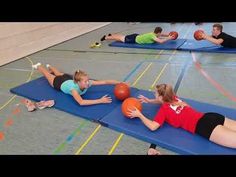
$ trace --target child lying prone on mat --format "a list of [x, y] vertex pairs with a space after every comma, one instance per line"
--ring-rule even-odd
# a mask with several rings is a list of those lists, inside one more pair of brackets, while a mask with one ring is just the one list
[[142, 95], [139, 96], [140, 101], [144, 103], [150, 103], [161, 104], [160, 108], [153, 120], [147, 118], [136, 108], [130, 110], [129, 116], [132, 118], [138, 117], [149, 129], [153, 131], [158, 129], [165, 122], [169, 123], [172, 126], [178, 128], [180, 127], [194, 134], [197, 134], [217, 144], [228, 147], [236, 148], [236, 121], [228, 118], [220, 114], [212, 112], [210, 113], [205, 113], [199, 112], [178, 98], [175, 94], [171, 85], [165, 84], [161, 84], [156, 86], [155, 99], [150, 99]]
[[90, 105], [106, 103], [111, 103], [112, 101], [111, 97], [105, 95], [99, 99], [90, 100], [86, 100], [81, 97], [81, 95], [85, 94], [89, 87], [93, 85], [97, 85], [116, 84], [121, 82], [114, 80], [90, 80], [88, 74], [80, 70], [76, 71], [73, 76], [65, 73], [60, 72], [59, 70], [52, 66], [48, 64], [46, 65], [47, 69], [40, 63], [31, 66], [35, 69], [36, 69], [44, 75], [52, 87], [59, 91], [62, 91], [63, 93], [72, 95], [75, 100], [81, 105]]

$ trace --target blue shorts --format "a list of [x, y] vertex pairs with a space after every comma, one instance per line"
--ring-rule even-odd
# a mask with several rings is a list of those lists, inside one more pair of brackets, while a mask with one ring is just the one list
[[135, 34], [137, 33], [133, 34], [127, 35], [125, 37], [125, 43], [137, 43], [135, 41], [136, 37], [140, 34]]

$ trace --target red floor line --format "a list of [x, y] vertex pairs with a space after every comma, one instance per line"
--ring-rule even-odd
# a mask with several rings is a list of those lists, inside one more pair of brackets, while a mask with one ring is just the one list
[[220, 84], [216, 81], [209, 75], [208, 74], [203, 68], [202, 70], [201, 64], [198, 62], [194, 53], [191, 53], [192, 55], [193, 60], [196, 67], [203, 76], [216, 88], [217, 88], [218, 91], [225, 96], [231, 100], [235, 102], [236, 102], [236, 97], [235, 97], [229, 92]]

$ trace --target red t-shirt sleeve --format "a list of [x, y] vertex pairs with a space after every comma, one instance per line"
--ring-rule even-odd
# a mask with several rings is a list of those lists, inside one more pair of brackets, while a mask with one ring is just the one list
[[154, 116], [154, 121], [158, 123], [159, 125], [160, 123], [160, 127], [164, 122], [165, 120], [165, 114], [163, 106], [162, 106], [158, 112], [157, 113], [155, 117]]

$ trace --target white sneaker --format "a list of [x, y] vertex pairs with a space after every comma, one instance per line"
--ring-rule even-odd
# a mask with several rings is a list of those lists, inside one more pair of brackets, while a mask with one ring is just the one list
[[40, 67], [41, 63], [36, 63], [38, 64], [32, 65], [32, 68], [37, 69], [39, 65]]
[[47, 64], [46, 63], [46, 68], [47, 66], [48, 70], [51, 65]]

